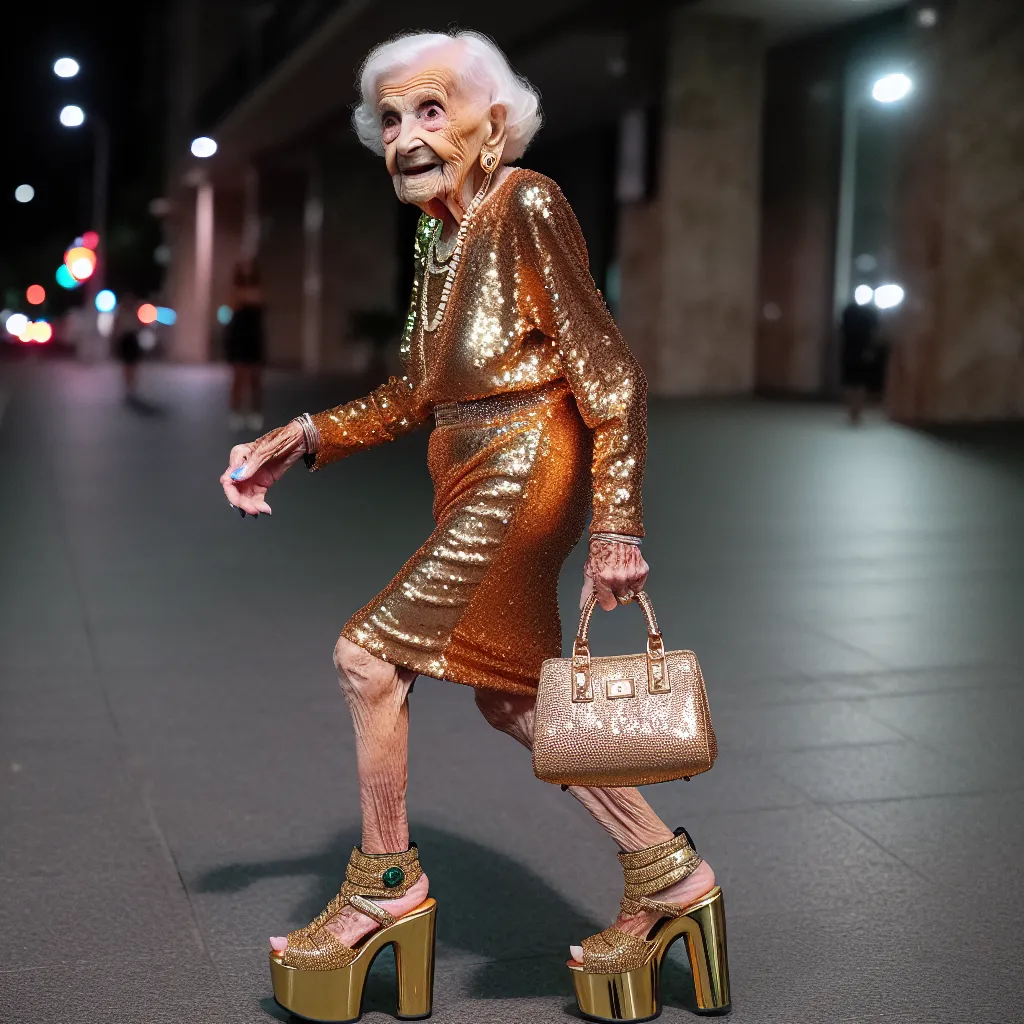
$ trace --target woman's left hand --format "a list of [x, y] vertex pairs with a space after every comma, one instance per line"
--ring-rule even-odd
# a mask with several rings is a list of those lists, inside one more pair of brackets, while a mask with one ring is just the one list
[[644, 587], [650, 570], [637, 545], [600, 539], [590, 541], [589, 556], [584, 567], [585, 580], [581, 595], [580, 608], [584, 606], [592, 592], [596, 592], [599, 604], [606, 611], [613, 610], [619, 602], [628, 603]]

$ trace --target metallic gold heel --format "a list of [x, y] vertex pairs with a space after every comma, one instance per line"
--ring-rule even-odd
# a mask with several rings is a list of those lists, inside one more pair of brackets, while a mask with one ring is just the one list
[[[436, 901], [430, 897], [409, 913], [397, 919], [365, 897], [392, 898], [404, 895], [422, 874], [414, 845], [408, 852], [392, 855], [366, 855], [355, 848], [350, 861], [345, 884], [323, 913], [308, 926], [290, 934], [286, 950], [269, 954], [275, 1000], [292, 1014], [310, 1020], [335, 1024], [350, 1024], [360, 1019], [366, 978], [377, 955], [390, 944], [394, 948], [397, 978], [397, 1017], [404, 1020], [420, 1020], [431, 1016], [436, 918]], [[353, 948], [343, 945], [324, 925], [348, 904], [378, 921], [383, 926]]]
[[669, 948], [679, 937], [684, 937], [692, 972], [698, 1014], [724, 1014], [730, 1010], [730, 993], [723, 894], [719, 886], [686, 908], [648, 898], [653, 894], [690, 875], [701, 862], [684, 830], [678, 830], [675, 840], [635, 854], [620, 854], [627, 880], [623, 909], [628, 915], [649, 909], [666, 914], [644, 940], [614, 927], [583, 941], [584, 962], [570, 965], [579, 1009], [584, 1016], [602, 1022], [637, 1022], [653, 1020], [661, 1013], [660, 974], [662, 961]]

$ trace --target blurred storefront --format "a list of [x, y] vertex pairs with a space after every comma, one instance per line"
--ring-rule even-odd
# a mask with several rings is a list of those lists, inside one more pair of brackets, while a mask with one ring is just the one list
[[[907, 4], [890, 0], [636, 0], [523, 0], [511, 5], [482, 5], [453, 0], [432, 10], [435, 25], [461, 24], [491, 34], [542, 92], [546, 124], [523, 162], [556, 178], [574, 206], [590, 245], [592, 270], [657, 393], [666, 396], [766, 393], [832, 395], [838, 387], [837, 322], [851, 301], [878, 303], [893, 351], [888, 403], [893, 416], [910, 421], [1024, 416], [1024, 211], [1021, 207], [1024, 12], [1018, 0], [940, 0]], [[178, 316], [173, 349], [181, 361], [204, 361], [218, 356], [218, 309], [227, 302], [235, 261], [256, 255], [264, 280], [271, 363], [317, 371], [359, 371], [381, 339], [396, 338], [411, 280], [410, 240], [416, 212], [398, 206], [379, 158], [360, 147], [348, 125], [358, 63], [372, 44], [424, 22], [422, 5], [362, 1], [285, 3], [180, 0], [174, 5], [172, 67], [176, 68], [168, 144], [168, 233], [172, 240], [171, 287]], [[215, 138], [219, 151], [205, 161], [189, 155], [189, 141], [200, 134]]]

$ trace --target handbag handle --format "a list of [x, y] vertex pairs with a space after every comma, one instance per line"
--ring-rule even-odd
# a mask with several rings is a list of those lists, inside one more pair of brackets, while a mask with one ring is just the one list
[[[574, 702], [594, 700], [590, 666], [591, 656], [588, 643], [590, 623], [598, 601], [597, 594], [591, 593], [582, 610], [576, 636], [573, 645], [572, 668]], [[651, 694], [670, 693], [671, 687], [665, 657], [664, 640], [658, 627], [652, 603], [646, 592], [640, 591], [634, 597], [643, 612], [648, 628], [647, 653], [648, 671], [648, 689]]]

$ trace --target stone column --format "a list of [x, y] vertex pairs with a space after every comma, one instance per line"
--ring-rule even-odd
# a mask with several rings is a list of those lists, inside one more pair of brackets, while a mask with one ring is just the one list
[[622, 322], [650, 376], [653, 393], [666, 395], [749, 393], [754, 385], [760, 170], [760, 138], [764, 45], [759, 24], [743, 19], [698, 15], [681, 8], [670, 17], [657, 199], [626, 212], [621, 224]]
[[907, 297], [894, 333], [896, 345], [890, 373], [888, 404], [893, 417], [908, 422], [933, 422], [1024, 417], [1024, 188], [1024, 120], [1021, 116], [1021, 97], [1024, 93], [1024, 9], [1018, 0], [950, 0], [937, 4], [938, 24], [915, 29], [915, 79], [902, 208], [900, 271]]
[[321, 366], [322, 300], [322, 232], [324, 220], [323, 177], [322, 163], [318, 155], [314, 154], [308, 174], [306, 194], [303, 213], [304, 251], [301, 363], [303, 370], [316, 372]]

